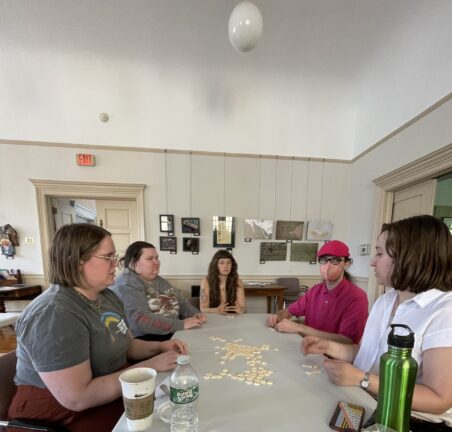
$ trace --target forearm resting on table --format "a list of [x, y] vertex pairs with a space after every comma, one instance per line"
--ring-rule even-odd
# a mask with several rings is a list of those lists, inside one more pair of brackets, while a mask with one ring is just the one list
[[127, 352], [127, 358], [134, 360], [142, 360], [147, 359], [156, 355], [162, 352], [162, 350], [160, 342], [150, 341], [146, 341], [138, 339], [133, 339], [130, 344], [129, 348]]
[[57, 371], [49, 372], [42, 372], [39, 374], [47, 387], [61, 405], [70, 410], [78, 412], [90, 408], [108, 403], [118, 398], [121, 393], [120, 383], [118, 378], [122, 371], [119, 371], [102, 377], [92, 378], [89, 360], [75, 366]]
[[349, 338], [340, 334], [335, 333], [331, 333], [318, 330], [311, 327], [303, 324], [299, 324], [300, 331], [298, 333], [302, 336], [314, 336], [344, 344], [351, 344], [354, 342]]

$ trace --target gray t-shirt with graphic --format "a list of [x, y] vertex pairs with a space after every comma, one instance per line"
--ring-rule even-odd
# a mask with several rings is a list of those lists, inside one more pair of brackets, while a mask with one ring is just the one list
[[48, 372], [68, 368], [89, 360], [93, 378], [109, 374], [119, 370], [126, 362], [126, 355], [131, 339], [125, 319], [123, 304], [111, 290], [106, 289], [99, 294], [100, 304], [99, 311], [89, 299], [84, 298], [73, 289], [57, 285], [53, 285], [26, 307], [16, 325], [17, 341], [17, 369], [15, 379], [16, 385], [32, 385], [42, 388], [47, 388], [37, 372]]
[[151, 334], [164, 335], [180, 330], [184, 328], [184, 319], [200, 312], [183, 297], [179, 291], [163, 278], [159, 276], [150, 283], [146, 282], [138, 275], [134, 272], [126, 268], [116, 279], [114, 285], [110, 287], [118, 296], [124, 304], [128, 322], [131, 330], [135, 337]]

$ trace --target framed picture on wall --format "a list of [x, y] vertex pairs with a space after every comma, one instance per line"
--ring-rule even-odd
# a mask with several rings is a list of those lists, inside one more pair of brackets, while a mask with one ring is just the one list
[[177, 238], [175, 237], [160, 237], [160, 251], [169, 251], [173, 254], [177, 253]]
[[159, 216], [160, 218], [160, 232], [164, 232], [173, 233], [174, 231], [174, 215], [164, 214], [163, 214]]
[[200, 235], [200, 218], [182, 217], [181, 220], [182, 229], [182, 233], [192, 234], [196, 236]]
[[188, 237], [184, 237], [183, 240], [183, 251], [186, 252], [191, 252], [194, 254], [198, 254], [199, 252], [199, 238]]
[[303, 262], [308, 262], [311, 264], [316, 264], [317, 260], [318, 243], [292, 243], [290, 257], [290, 261]]
[[306, 240], [322, 241], [323, 240], [330, 240], [332, 237], [334, 226], [330, 221], [316, 220], [312, 220], [308, 222], [306, 236]]
[[273, 229], [273, 220], [259, 219], [245, 219], [244, 231], [244, 235], [245, 239], [261, 239], [268, 240], [272, 239]]
[[234, 217], [230, 216], [213, 216], [213, 247], [226, 248], [233, 248], [235, 245], [235, 232]]
[[275, 240], [302, 240], [303, 236], [303, 232], [304, 222], [302, 221], [287, 221], [278, 220], [276, 223], [276, 233]]

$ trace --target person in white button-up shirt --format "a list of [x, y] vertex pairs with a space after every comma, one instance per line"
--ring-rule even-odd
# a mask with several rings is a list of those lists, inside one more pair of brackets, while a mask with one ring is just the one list
[[419, 365], [412, 406], [414, 418], [411, 425], [411, 431], [452, 431], [452, 339], [452, 236], [445, 224], [432, 216], [424, 215], [409, 218], [389, 224], [384, 224], [376, 245], [376, 254], [371, 261], [378, 283], [391, 288], [377, 300], [370, 313], [360, 345], [346, 345], [313, 337], [305, 337], [302, 344], [304, 353], [323, 353], [333, 358], [325, 360], [324, 365], [330, 381], [338, 385], [360, 385], [372, 394], [377, 396], [379, 385], [378, 373], [380, 356], [387, 351], [387, 339], [391, 323], [406, 324], [415, 332], [415, 344], [412, 353]]

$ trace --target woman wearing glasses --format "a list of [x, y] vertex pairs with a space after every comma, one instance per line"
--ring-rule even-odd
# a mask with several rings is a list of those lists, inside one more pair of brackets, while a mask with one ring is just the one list
[[12, 418], [47, 421], [66, 426], [72, 431], [111, 431], [123, 412], [120, 384], [118, 378], [123, 368], [129, 367], [128, 360], [136, 361], [133, 367], [151, 367], [159, 371], [167, 371], [175, 368], [178, 354], [187, 352], [187, 347], [183, 342], [176, 340], [164, 342], [147, 342], [134, 339], [127, 327], [123, 305], [114, 293], [106, 288], [112, 284], [118, 260], [110, 233], [102, 228], [87, 224], [65, 225], [55, 234], [50, 250], [50, 266], [49, 279], [53, 284], [26, 308], [17, 323], [17, 368], [15, 380], [17, 391], [7, 414]]
[[[326, 243], [317, 253], [322, 278], [323, 282], [314, 286], [304, 295], [286, 309], [268, 317], [267, 325], [281, 332], [294, 332], [304, 336], [310, 335], [345, 343], [358, 343], [363, 333], [368, 314], [368, 302], [366, 293], [352, 282], [348, 269], [352, 262], [347, 245], [337, 240], [333, 240]], [[294, 316], [304, 318], [304, 323], [298, 323], [289, 319]]]

